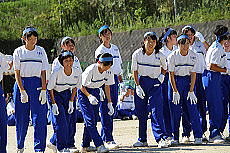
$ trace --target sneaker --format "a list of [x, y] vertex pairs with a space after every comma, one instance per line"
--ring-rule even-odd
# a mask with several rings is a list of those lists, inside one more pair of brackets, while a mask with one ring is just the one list
[[57, 153], [57, 147], [51, 143], [48, 143], [47, 146], [47, 148], [51, 149], [53, 152], [53, 153]]
[[189, 143], [190, 141], [189, 137], [185, 136], [182, 138], [182, 143]]
[[158, 148], [168, 148], [168, 144], [167, 141], [166, 141], [162, 139], [158, 142]]
[[134, 120], [138, 120], [138, 117], [136, 115], [132, 115], [132, 119]]
[[119, 146], [114, 142], [116, 141], [110, 141], [108, 142], [107, 142], [104, 144], [106, 148], [111, 149], [117, 149]]
[[201, 144], [202, 144], [202, 138], [195, 138], [194, 144], [198, 145]]
[[227, 141], [230, 141], [230, 135], [224, 139]]
[[132, 147], [148, 147], [148, 143], [146, 142], [142, 142], [138, 141], [132, 145], [134, 146]]
[[71, 153], [79, 153], [79, 149], [78, 151], [77, 147], [71, 147], [69, 148], [68, 148]]
[[103, 145], [99, 146], [97, 149], [97, 153], [108, 153], [110, 151]]
[[126, 116], [121, 119], [123, 120], [129, 120], [129, 118], [130, 117]]
[[97, 148], [92, 146], [88, 146], [90, 147], [82, 147], [81, 151], [79, 151], [84, 153], [85, 152], [93, 152], [97, 151]]
[[60, 150], [58, 153], [71, 153], [70, 150], [65, 148], [65, 149]]
[[169, 146], [171, 146], [173, 141], [175, 140], [171, 137], [168, 137], [166, 140]]
[[214, 137], [209, 140], [209, 142], [212, 142], [216, 144], [224, 143], [225, 142], [223, 138], [219, 135], [218, 135]]
[[24, 148], [20, 149], [17, 149], [17, 153], [23, 153], [24, 152]]
[[175, 146], [179, 145], [179, 140], [172, 140], [171, 142], [171, 146]]
[[203, 135], [202, 142], [207, 143], [208, 143], [208, 140], [206, 136], [205, 135], [204, 133]]

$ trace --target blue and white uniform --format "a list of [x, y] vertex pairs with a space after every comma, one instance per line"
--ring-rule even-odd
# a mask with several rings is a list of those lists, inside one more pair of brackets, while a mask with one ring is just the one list
[[[92, 105], [89, 101], [87, 96], [80, 90], [78, 90], [78, 100], [80, 108], [81, 109], [85, 124], [83, 136], [83, 140], [82, 147], [89, 147], [92, 139], [96, 147], [103, 145], [103, 142], [97, 130], [97, 123], [99, 115], [99, 105]], [[99, 88], [103, 86], [104, 84], [106, 85], [110, 85], [114, 84], [114, 78], [111, 71], [109, 70], [106, 71], [102, 73], [99, 72], [97, 63], [89, 66], [86, 69], [82, 74], [82, 84], [90, 94], [97, 98], [98, 101], [100, 101], [100, 97], [99, 93], [100, 93]], [[99, 103], [103, 103], [105, 102], [101, 102]]]
[[[82, 82], [81, 75], [81, 71], [80, 71], [74, 67], [72, 67], [72, 71], [71, 75], [67, 76], [64, 72], [64, 68], [60, 67], [58, 70], [54, 70], [50, 77], [49, 82], [48, 80], [47, 90], [53, 90], [54, 92], [54, 98], [56, 103], [58, 107], [59, 113], [58, 115], [54, 115], [55, 124], [53, 125], [54, 129], [54, 136], [50, 139], [56, 142], [57, 150], [61, 150], [65, 148], [69, 148], [73, 147], [74, 143], [72, 142], [74, 142], [71, 138], [73, 134], [71, 133], [72, 131], [72, 124], [71, 117], [73, 115], [68, 113], [69, 102], [71, 98], [72, 93], [72, 89], [77, 88], [81, 88], [81, 80]], [[49, 99], [50, 104], [52, 103], [51, 99]], [[76, 124], [76, 121], [74, 121], [74, 124]]]
[[7, 111], [8, 121], [7, 122], [8, 126], [15, 126], [16, 122], [15, 119], [15, 105], [12, 99], [11, 99], [7, 105], [6, 109], [7, 107]]
[[41, 152], [45, 151], [46, 144], [47, 128], [46, 123], [47, 125], [47, 105], [42, 105], [40, 101], [39, 102], [39, 97], [42, 85], [41, 78], [41, 71], [48, 69], [48, 61], [47, 56], [45, 51], [42, 47], [35, 45], [35, 48], [32, 50], [27, 50], [24, 45], [14, 50], [13, 56], [14, 70], [20, 70], [20, 74], [23, 86], [25, 90], [28, 95], [28, 103], [21, 103], [21, 94], [18, 86], [16, 81], [14, 88], [14, 92], [15, 112], [16, 122], [17, 144], [17, 148], [20, 149], [24, 148], [24, 143], [28, 128], [30, 111], [32, 116], [32, 121], [34, 128], [34, 148], [35, 152]]
[[[115, 84], [110, 86], [110, 90], [111, 98], [113, 104], [114, 110], [116, 106], [118, 101], [118, 88], [119, 90], [118, 84], [119, 84], [118, 80], [118, 76], [122, 74], [123, 72], [121, 67], [122, 61], [119, 50], [117, 46], [113, 44], [109, 44], [111, 45], [110, 48], [105, 47], [102, 43], [96, 50], [95, 53], [95, 57], [96, 59], [99, 54], [107, 53], [111, 54], [113, 57], [113, 64], [110, 69], [113, 74], [114, 74], [114, 78]], [[102, 127], [101, 132], [101, 136], [104, 142], [114, 141], [112, 133], [113, 133], [113, 116], [108, 115], [107, 99], [105, 99], [105, 102], [100, 104], [101, 118]]]
[[[174, 140], [179, 140], [179, 131], [180, 123], [182, 112], [183, 112], [190, 115], [191, 117], [190, 123], [191, 122], [194, 135], [195, 138], [201, 138], [202, 136], [202, 132], [199, 113], [196, 104], [191, 104], [190, 100], [187, 100], [188, 93], [190, 89], [190, 85], [191, 79], [190, 72], [196, 72], [199, 66], [197, 61], [198, 59], [197, 54], [190, 50], [189, 50], [187, 55], [186, 56], [182, 56], [179, 49], [175, 51], [171, 54], [170, 54], [167, 60], [168, 62], [168, 71], [170, 72], [174, 72], [174, 76], [177, 89], [180, 95], [180, 101], [178, 105], [176, 105], [172, 103], [173, 95], [172, 88], [169, 88], [169, 97], [171, 102], [170, 105], [171, 114], [173, 125], [172, 123], [172, 128], [174, 136]], [[187, 112], [184, 108], [183, 105], [187, 106]]]
[[[121, 118], [127, 117], [132, 118], [132, 114], [133, 115], [135, 114], [135, 110], [134, 97], [133, 95], [128, 95], [127, 97], [125, 94], [124, 97], [123, 101], [120, 100], [117, 105], [117, 112], [118, 118], [123, 119]], [[120, 98], [122, 98], [121, 96], [123, 96], [123, 95], [120, 96]]]
[[210, 138], [214, 138], [215, 136], [220, 135], [223, 118], [223, 95], [221, 91], [221, 73], [216, 71], [210, 70], [210, 64], [218, 64], [216, 65], [222, 68], [226, 67], [226, 54], [224, 50], [224, 49], [220, 43], [215, 41], [212, 44], [209, 48], [206, 55], [206, 60], [205, 58], [207, 70], [206, 69], [203, 75], [203, 84], [205, 88], [205, 92], [206, 94], [208, 107], [209, 113], [209, 117], [210, 129], [209, 127], [210, 133]]
[[156, 141], [158, 142], [162, 139], [166, 139], [166, 135], [163, 117], [163, 104], [162, 100], [163, 100], [161, 87], [161, 83], [158, 79], [158, 78], [161, 73], [161, 69], [162, 67], [165, 71], [167, 69], [166, 62], [166, 57], [160, 52], [156, 54], [155, 55], [155, 51], [150, 55], [143, 53], [143, 48], [140, 48], [134, 52], [132, 56], [132, 61], [131, 70], [134, 71], [138, 71], [139, 77], [140, 75], [139, 82], [139, 83], [145, 94], [145, 95], [144, 99], [142, 99], [138, 96], [136, 92], [135, 92], [134, 96], [135, 108], [137, 116], [139, 120], [139, 136], [138, 141], [143, 142], [147, 142], [147, 131], [148, 109], [148, 102], [152, 115], [151, 119], [152, 131], [153, 133]]

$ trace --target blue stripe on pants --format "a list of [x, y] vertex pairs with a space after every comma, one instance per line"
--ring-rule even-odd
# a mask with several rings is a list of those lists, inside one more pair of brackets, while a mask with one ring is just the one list
[[134, 97], [135, 107], [137, 116], [139, 120], [139, 136], [138, 140], [142, 142], [146, 142], [147, 140], [147, 130], [148, 110], [148, 102], [152, 114], [151, 119], [152, 132], [153, 132], [156, 141], [159, 142], [162, 138], [164, 139], [166, 138], [166, 134], [164, 125], [163, 116], [163, 110], [162, 95], [162, 91], [160, 83], [158, 79], [153, 79], [149, 77], [141, 76], [139, 81], [141, 86], [144, 91], [145, 95], [145, 96], [144, 100], [137, 96], [136, 92], [135, 91]]
[[221, 88], [221, 75], [219, 72], [215, 72], [206, 70], [205, 71], [203, 75], [203, 84], [205, 88], [205, 92], [206, 94], [208, 107], [209, 113], [209, 117], [210, 129], [209, 127], [210, 133], [210, 138], [212, 138], [218, 135], [220, 135], [222, 120], [223, 122], [223, 104]]
[[47, 128], [47, 106], [46, 104], [42, 105], [41, 104], [39, 100], [40, 90], [37, 90], [37, 88], [41, 88], [41, 78], [35, 77], [26, 77], [22, 78], [22, 83], [24, 88], [28, 95], [29, 101], [30, 102], [25, 103], [21, 103], [20, 95], [21, 97], [20, 91], [16, 82], [15, 81], [14, 90], [14, 94], [15, 110], [16, 126], [17, 144], [17, 148], [20, 149], [24, 148], [24, 143], [29, 123], [29, 119], [30, 111], [31, 111], [32, 118], [32, 122], [34, 127], [34, 148], [35, 152], [44, 151], [45, 151], [46, 144]]
[[6, 104], [3, 91], [1, 85], [0, 88], [0, 153], [6, 153], [7, 137], [7, 117], [6, 108]]

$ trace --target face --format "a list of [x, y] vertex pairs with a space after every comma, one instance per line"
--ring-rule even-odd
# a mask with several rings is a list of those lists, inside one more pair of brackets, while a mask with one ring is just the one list
[[73, 58], [69, 57], [63, 60], [63, 67], [66, 68], [72, 68], [73, 62], [74, 62]]
[[112, 32], [111, 34], [110, 30], [106, 29], [102, 31], [99, 37], [100, 37], [100, 39], [104, 42], [110, 42], [112, 38]]
[[148, 38], [144, 40], [145, 48], [147, 51], [153, 51], [156, 45], [156, 40], [152, 40], [151, 36], [150, 38], [149, 36]]
[[32, 36], [27, 38], [23, 37], [23, 39], [25, 42], [27, 46], [35, 46], [37, 42], [37, 36], [36, 38], [33, 34]]
[[105, 67], [103, 63], [100, 63], [99, 65], [101, 69], [103, 72], [108, 70], [111, 66], [112, 65], [106, 66]]
[[127, 96], [133, 94], [131, 92], [133, 91], [130, 89], [128, 89], [126, 93]]
[[74, 53], [74, 52], [76, 49], [74, 44], [70, 41], [66, 44], [64, 45], [62, 45], [62, 49], [67, 50], [68, 50]]
[[187, 53], [189, 49], [190, 43], [190, 42], [187, 38], [185, 44], [179, 44], [180, 50], [181, 51], [184, 53]]
[[227, 40], [223, 45], [225, 52], [230, 52], [230, 40]]
[[195, 38], [194, 34], [189, 30], [186, 34], [190, 39], [191, 45], [194, 41], [194, 37]]
[[167, 37], [168, 42], [173, 44], [174, 45], [178, 44], [177, 43], [177, 36], [178, 35], [174, 34], [169, 37]]

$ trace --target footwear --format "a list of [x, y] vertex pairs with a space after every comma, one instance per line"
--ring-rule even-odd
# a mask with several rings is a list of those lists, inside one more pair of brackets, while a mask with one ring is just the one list
[[51, 143], [48, 143], [47, 146], [47, 148], [51, 149], [53, 152], [53, 153], [57, 153], [57, 147]]
[[79, 151], [84, 153], [85, 152], [93, 152], [97, 151], [97, 148], [92, 146], [88, 146], [90, 147], [82, 147], [81, 151]]
[[182, 143], [189, 143], [190, 141], [189, 137], [185, 136], [182, 138]]
[[198, 144], [196, 145], [202, 144], [202, 138], [195, 138], [194, 144]]
[[134, 120], [138, 120], [138, 117], [134, 115], [132, 115], [132, 119]]
[[162, 139], [158, 142], [158, 148], [168, 148], [168, 144], [167, 141], [166, 141]]
[[130, 117], [126, 116], [121, 119], [123, 120], [129, 120], [129, 118]]
[[179, 145], [179, 140], [172, 140], [171, 142], [171, 146], [175, 146]]
[[230, 141], [230, 135], [224, 139], [227, 141]]
[[108, 153], [110, 151], [103, 145], [99, 146], [97, 149], [97, 153]]
[[111, 141], [104, 143], [105, 147], [109, 149], [117, 149], [119, 146], [114, 142], [116, 141]]
[[23, 153], [24, 152], [24, 148], [20, 149], [17, 149], [17, 153]]
[[171, 137], [168, 137], [166, 140], [168, 145], [171, 146], [173, 141], [175, 140]]
[[77, 147], [70, 147], [72, 148], [68, 148], [71, 153], [79, 153], [79, 149], [78, 151]]
[[207, 137], [203, 134], [202, 142], [207, 143], [208, 141]]
[[209, 140], [209, 142], [212, 142], [216, 144], [224, 143], [225, 142], [223, 138], [219, 135], [218, 135], [214, 137]]
[[132, 145], [134, 146], [132, 147], [147, 147], [148, 145], [148, 143], [146, 142], [142, 142], [138, 141]]
[[65, 149], [60, 150], [58, 153], [71, 153], [70, 150], [65, 148]]

